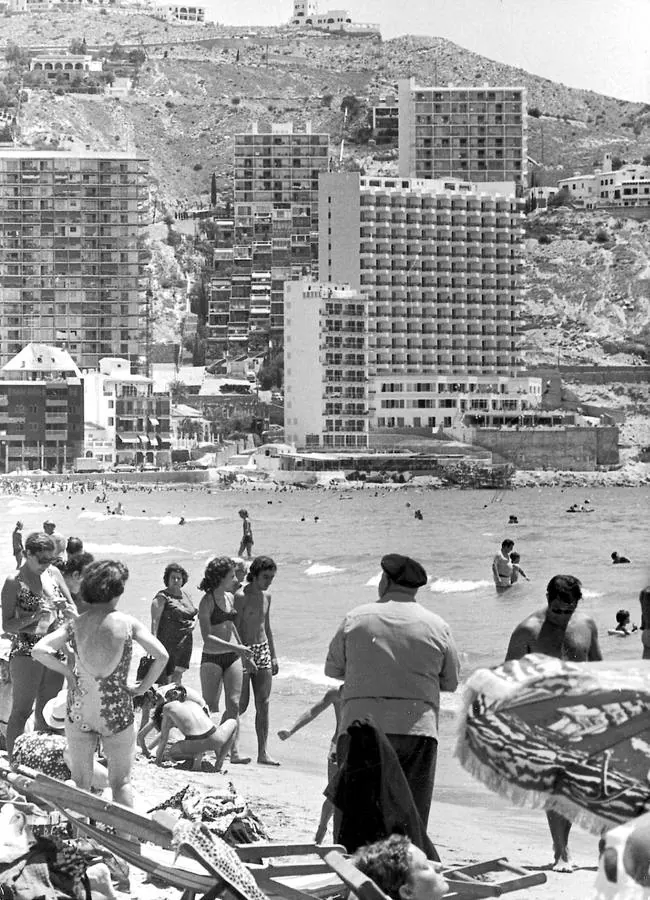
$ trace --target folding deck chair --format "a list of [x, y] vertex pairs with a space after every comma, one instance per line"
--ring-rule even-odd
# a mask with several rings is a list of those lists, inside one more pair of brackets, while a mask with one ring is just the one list
[[[58, 811], [72, 822], [81, 833], [95, 840], [117, 856], [183, 892], [181, 900], [194, 900], [197, 896], [207, 900], [213, 900], [229, 887], [246, 900], [262, 900], [263, 895], [291, 900], [311, 900], [322, 895], [330, 897], [340, 892], [343, 883], [361, 900], [388, 900], [380, 889], [343, 855], [344, 848], [338, 845], [317, 845], [313, 843], [258, 842], [235, 845], [236, 854], [254, 880], [260, 894], [241, 894], [224, 873], [223, 868], [211, 866], [209, 859], [191, 844], [183, 843], [177, 856], [173, 850], [174, 832], [167, 825], [137, 813], [133, 810], [24, 767], [13, 771], [0, 764], [0, 777], [29, 799]], [[546, 882], [545, 873], [529, 873], [500, 858], [466, 866], [446, 869], [444, 873], [450, 887], [449, 900], [471, 900], [475, 898], [492, 897]], [[487, 876], [506, 873], [515, 876], [498, 882], [483, 880]], [[313, 889], [303, 884], [304, 876], [321, 876]], [[114, 829], [115, 834], [97, 827], [96, 822]], [[323, 880], [328, 874], [334, 873], [336, 878]], [[300, 879], [300, 886], [290, 883], [295, 879]], [[79, 816], [89, 818], [91, 823], [80, 820]], [[230, 852], [230, 846], [220, 842]]]
[[[545, 883], [547, 879], [544, 873], [531, 873], [512, 865], [506, 859], [496, 859], [490, 861], [443, 870], [450, 889], [444, 900], [495, 897], [524, 888]], [[361, 900], [390, 900], [381, 889], [355, 866], [352, 861], [336, 850], [323, 850], [324, 858], [330, 868], [334, 870], [346, 886]], [[517, 876], [496, 882], [477, 880], [474, 876], [494, 875], [495, 874], [510, 873]]]
[[[183, 843], [177, 856], [173, 849], [174, 831], [167, 825], [142, 815], [127, 807], [99, 798], [95, 795], [24, 767], [19, 767], [14, 771], [0, 764], [0, 777], [31, 801], [58, 811], [70, 821], [80, 833], [91, 838], [122, 859], [183, 892], [183, 900], [192, 900], [197, 896], [210, 900], [218, 896], [229, 886], [239, 893], [221, 869], [212, 867], [207, 857], [190, 844]], [[343, 848], [337, 845], [318, 847], [313, 843], [293, 843], [259, 842], [230, 846], [216, 839], [224, 852], [236, 851], [238, 859], [253, 878], [258, 892], [248, 896], [245, 900], [263, 900], [264, 896], [300, 900], [313, 899], [305, 891], [284, 883], [285, 879], [308, 876], [329, 876], [338, 884], [319, 852]], [[114, 829], [115, 833], [99, 828], [95, 822]], [[90, 823], [78, 817], [90, 818]]]

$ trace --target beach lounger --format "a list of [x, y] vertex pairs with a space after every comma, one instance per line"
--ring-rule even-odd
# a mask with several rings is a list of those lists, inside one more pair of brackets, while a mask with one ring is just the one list
[[[343, 848], [336, 845], [318, 846], [313, 843], [258, 842], [231, 846], [209, 834], [207, 829], [186, 822], [180, 823], [182, 835], [179, 841], [179, 825], [173, 828], [118, 804], [24, 767], [18, 767], [16, 771], [0, 765], [0, 777], [26, 798], [58, 811], [72, 822], [80, 833], [96, 841], [122, 859], [183, 892], [183, 900], [199, 896], [209, 900], [219, 896], [227, 886], [245, 900], [264, 900], [268, 897], [281, 897], [287, 900], [312, 900], [312, 894], [285, 881], [293, 879], [304, 881], [306, 876], [326, 876], [338, 884], [320, 853]], [[113, 829], [115, 833], [99, 827], [96, 822]]]

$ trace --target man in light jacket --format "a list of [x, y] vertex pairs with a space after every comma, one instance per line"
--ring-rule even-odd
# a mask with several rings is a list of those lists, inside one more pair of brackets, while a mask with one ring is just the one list
[[339, 742], [339, 753], [344, 753], [345, 743], [341, 739], [352, 722], [370, 715], [387, 736], [396, 752], [423, 822], [427, 824], [434, 783], [437, 757], [440, 691], [454, 691], [458, 685], [459, 671], [458, 653], [449, 626], [442, 618], [420, 605], [416, 599], [417, 590], [428, 582], [426, 571], [417, 561], [399, 554], [388, 554], [381, 559], [382, 576], [378, 588], [379, 600], [356, 607], [347, 614], [331, 641], [325, 666], [325, 674], [344, 681]]

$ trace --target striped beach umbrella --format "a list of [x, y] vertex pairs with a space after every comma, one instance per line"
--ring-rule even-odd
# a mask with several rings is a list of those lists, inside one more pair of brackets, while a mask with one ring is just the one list
[[575, 663], [534, 653], [491, 669], [479, 669], [468, 679], [463, 710], [460, 716], [456, 754], [464, 768], [489, 787], [519, 805], [554, 810], [596, 834], [613, 825], [623, 823], [650, 810], [650, 664], [641, 660]]

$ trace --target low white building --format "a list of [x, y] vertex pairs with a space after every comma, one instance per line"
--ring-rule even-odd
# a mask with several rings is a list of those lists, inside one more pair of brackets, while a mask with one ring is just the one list
[[154, 8], [154, 15], [165, 19], [169, 21], [191, 24], [204, 23], [206, 20], [206, 12], [204, 6], [168, 3], [156, 5]]
[[[169, 465], [171, 461], [170, 446], [171, 440], [170, 401], [169, 392], [155, 393], [153, 379], [131, 372], [130, 361], [120, 358], [105, 358], [100, 360], [99, 371], [84, 371], [84, 403], [86, 430], [89, 441], [88, 450], [97, 450], [103, 460], [113, 463]], [[109, 449], [112, 458], [108, 461]]]
[[616, 170], [612, 169], [612, 155], [608, 153], [604, 155], [602, 168], [596, 168], [593, 174], [584, 175], [576, 173], [573, 177], [559, 180], [557, 184], [559, 190], [566, 188], [573, 201], [587, 208], [614, 206], [630, 207], [650, 205], [650, 166], [634, 163], [626, 163]]
[[290, 22], [291, 26], [310, 27], [331, 32], [341, 32], [361, 34], [380, 33], [380, 25], [376, 23], [363, 23], [353, 22], [347, 9], [332, 9], [319, 14], [317, 0], [294, 0], [294, 12]]

